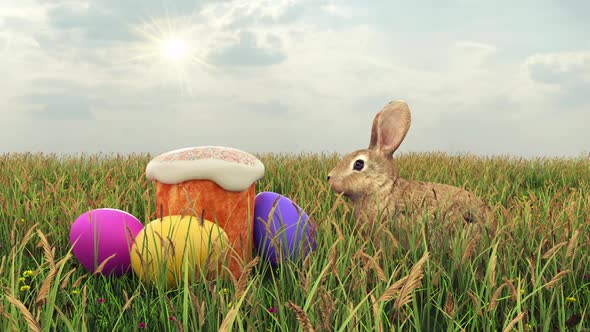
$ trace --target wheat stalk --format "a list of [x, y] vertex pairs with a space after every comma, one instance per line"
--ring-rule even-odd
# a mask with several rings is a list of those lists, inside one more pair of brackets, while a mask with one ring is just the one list
[[101, 263], [97, 268], [93, 274], [96, 275], [100, 274], [103, 270], [105, 266], [108, 262], [109, 261], [114, 258], [117, 254], [115, 254], [117, 253], [113, 254], [108, 257], [103, 261]]
[[[21, 241], [21, 245], [23, 246], [27, 243], [29, 242], [33, 235], [34, 231], [38, 225], [38, 223], [36, 223], [26, 232]], [[15, 225], [16, 227], [16, 222]], [[14, 247], [16, 247], [15, 245]], [[12, 237], [12, 234], [11, 235]], [[12, 244], [12, 241], [11, 242]]]
[[219, 327], [219, 332], [226, 332], [231, 331], [232, 325], [238, 312], [238, 310], [236, 307], [232, 307], [222, 322], [220, 328]]
[[507, 286], [508, 286], [508, 282], [505, 282], [499, 286], [493, 293], [489, 303], [487, 311], [489, 312], [496, 308], [498, 303], [498, 299], [500, 295], [503, 288]]
[[67, 287], [68, 282], [72, 274], [75, 272], [76, 268], [75, 267], [66, 273], [60, 286], [60, 290], [62, 290], [66, 287]]
[[564, 257], [568, 258], [571, 257], [574, 252], [574, 251], [577, 246], [579, 233], [581, 232], [577, 228], [569, 241], [566, 251], [566, 256]]
[[400, 279], [386, 289], [382, 295], [377, 299], [377, 302], [386, 302], [391, 300], [399, 294], [399, 292], [405, 283], [408, 278], [408, 276], [404, 276], [404, 277]]
[[470, 290], [468, 290], [467, 293], [468, 295], [471, 299], [475, 308], [477, 308], [477, 312], [478, 316], [482, 317], [482, 309], [481, 309], [478, 297]]
[[509, 323], [503, 330], [503, 332], [507, 332], [511, 331], [514, 326], [515, 325], [524, 318], [526, 314], [525, 312], [521, 312], [511, 321]]
[[79, 277], [72, 285], [73, 289], [74, 288], [78, 287], [82, 280], [86, 278], [87, 276], [88, 275], [83, 275]]
[[517, 300], [518, 292], [511, 278], [509, 281], [507, 278], [503, 277], [504, 282], [505, 282], [507, 287], [510, 289], [511, 298], [514, 302], [515, 301]]
[[390, 241], [389, 245], [393, 246], [393, 250], [397, 250], [400, 246], [398, 239], [393, 235], [389, 229], [385, 228], [383, 231], [383, 234], [387, 235]]
[[567, 269], [560, 272], [556, 275], [548, 282], [543, 286], [546, 289], [550, 289], [554, 287], [557, 283], [567, 275], [570, 271], [571, 270]]
[[[417, 288], [416, 282], [419, 283], [423, 275], [422, 266], [428, 257], [428, 252], [425, 252], [422, 258], [413, 266], [408, 275], [405, 276], [397, 281], [386, 289], [382, 295], [377, 299], [377, 302], [385, 302], [391, 300], [397, 296], [399, 298], [401, 295], [402, 290], [405, 286], [406, 292], [405, 290], [404, 294], [406, 298], [416, 286]], [[396, 269], [395, 274], [400, 271], [399, 269]], [[415, 286], [414, 288], [407, 286]], [[409, 280], [411, 276], [413, 279]], [[405, 301], [410, 299], [404, 299]], [[398, 302], [396, 299], [396, 305]]]
[[320, 311], [322, 315], [323, 319], [321, 324], [323, 329], [330, 330], [331, 318], [332, 315], [335, 310], [335, 304], [334, 300], [324, 286], [321, 286], [320, 293]]
[[169, 311], [173, 313], [175, 312], [175, 308], [173, 304], [169, 298], [168, 296], [164, 296], [165, 299], [168, 305]]
[[441, 270], [438, 270], [433, 276], [431, 281], [433, 286], [436, 287], [437, 287], [440, 281], [439, 279], [440, 279]]
[[57, 268], [54, 268], [49, 271], [49, 273], [43, 282], [41, 287], [38, 293], [35, 303], [38, 305], [42, 303], [46, 298], [51, 288], [51, 285], [58, 271]]
[[176, 319], [173, 320], [177, 328], [177, 331], [182, 332], [184, 331], [184, 329], [181, 323]]
[[124, 295], [125, 302], [129, 301], [129, 297], [128, 294], [125, 289], [121, 290], [123, 291], [123, 297]]
[[367, 259], [367, 263], [368, 267], [373, 269], [375, 272], [378, 278], [382, 281], [387, 281], [387, 278], [383, 270], [379, 265], [376, 259], [373, 257], [363, 252], [360, 254]]
[[244, 267], [243, 271], [240, 276], [236, 286], [236, 291], [234, 295], [234, 300], [236, 300], [241, 297], [247, 286], [249, 277], [253, 268], [257, 265], [260, 260], [260, 256], [257, 256], [252, 260]]
[[[339, 241], [340, 243], [340, 239], [337, 239], [334, 244], [333, 244], [329, 250], [328, 255], [328, 265], [330, 266], [330, 270], [334, 275], [338, 275], [337, 262], [338, 254], [337, 245]], [[321, 280], [320, 283], [324, 282], [328, 275], [327, 273], [326, 273], [321, 276]]]
[[31, 313], [22, 302], [17, 299], [10, 294], [5, 294], [5, 298], [19, 310], [24, 317], [27, 324], [30, 330], [31, 331], [36, 332], [40, 332], [42, 331], [41, 326], [38, 321], [36, 321]]
[[[370, 294], [371, 303], [372, 303], [373, 318], [378, 332], [383, 332], [384, 330], [380, 315], [379, 314], [379, 306], [373, 294]], [[329, 325], [328, 328], [323, 327], [327, 330], [329, 330]]]
[[542, 255], [542, 259], [547, 259], [551, 257], [555, 252], [568, 243], [568, 241], [564, 241], [556, 245], [551, 248], [545, 253]]
[[42, 234], [41, 230], [37, 230], [37, 234], [40, 239], [40, 245], [42, 246], [44, 253], [45, 257], [50, 265], [50, 269], [55, 269], [56, 264], [55, 263], [54, 258], [54, 254], [50, 245], [47, 239], [43, 233]]
[[490, 271], [489, 278], [489, 282], [490, 286], [492, 289], [495, 285], [496, 281], [496, 274], [497, 258], [496, 249], [495, 247], [490, 260], [489, 267]]
[[11, 317], [4, 309], [3, 305], [0, 302], [0, 316], [3, 316], [8, 319], [11, 319]]
[[[55, 266], [60, 266], [66, 263], [72, 257], [73, 257], [71, 253], [67, 252], [65, 256], [58, 260], [55, 264]], [[55, 250], [55, 248], [53, 248], [53, 253]]]
[[336, 199], [332, 207], [328, 213], [328, 215], [333, 215], [333, 214], [337, 209], [339, 205], [342, 205], [343, 209], [345, 213], [350, 212], [350, 209], [347, 203], [342, 197], [344, 195], [340, 194], [336, 196]]
[[40, 319], [42, 311], [41, 310], [37, 310], [36, 312], [35, 321], [37, 321], [37, 323]]
[[476, 236], [475, 236], [469, 241], [461, 260], [461, 261], [464, 265], [472, 256], [475, 252], [475, 249], [481, 237], [479, 232]]
[[5, 268], [6, 256], [3, 256], [0, 264], [0, 275], [4, 275], [3, 274]]
[[[140, 295], [140, 293], [138, 290], [132, 297], [127, 299], [124, 305], [121, 310], [122, 311], [124, 311], [130, 308], [132, 303], [134, 299]], [[127, 293], [125, 293], [125, 297], [127, 298]]]
[[337, 225], [333, 219], [330, 221], [336, 232], [337, 236], [337, 241], [345, 241], [346, 238], [345, 237], [340, 226], [338, 224]]
[[536, 279], [535, 264], [535, 260], [533, 256], [531, 259], [527, 258], [526, 259], [529, 265], [530, 270], [531, 274], [531, 277], [530, 277], [532, 285], [536, 285]]
[[421, 281], [424, 275], [424, 271], [423, 267], [429, 257], [429, 252], [426, 250], [422, 257], [411, 269], [408, 275], [407, 281], [403, 285], [399, 292], [399, 296], [395, 299], [394, 308], [399, 309], [403, 306], [411, 301], [412, 297], [412, 293], [415, 289], [421, 285]]
[[301, 270], [299, 271], [300, 279], [302, 282], [302, 286], [305, 292], [305, 294], [308, 294], [311, 286], [311, 280], [312, 274], [309, 270], [309, 266], [311, 261], [311, 255], [307, 255], [303, 262], [303, 264]]
[[445, 313], [451, 317], [453, 317], [455, 312], [455, 309], [453, 301], [452, 293], [449, 291], [448, 290], [444, 309]]
[[205, 302], [203, 301], [199, 302], [198, 299], [192, 290], [190, 290], [189, 293], [192, 302], [196, 312], [198, 313], [198, 319], [199, 327], [200, 329], [203, 325], [205, 321]]
[[315, 330], [313, 327], [309, 318], [303, 309], [292, 301], [288, 301], [285, 305], [294, 312], [297, 321], [299, 322], [300, 326], [304, 331], [309, 332], [314, 332]]

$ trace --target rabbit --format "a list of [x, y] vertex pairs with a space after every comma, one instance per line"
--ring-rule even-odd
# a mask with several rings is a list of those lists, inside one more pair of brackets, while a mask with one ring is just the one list
[[491, 215], [489, 209], [482, 200], [469, 191], [446, 184], [407, 180], [399, 177], [392, 155], [397, 150], [409, 130], [411, 121], [410, 110], [406, 102], [402, 100], [390, 101], [375, 117], [372, 126], [369, 148], [355, 151], [345, 156], [328, 174], [328, 184], [335, 193], [342, 194], [352, 202], [355, 218], [365, 217], [369, 221], [375, 221], [378, 217], [409, 216], [426, 211], [429, 216], [442, 216], [445, 220], [472, 223], [482, 222]]

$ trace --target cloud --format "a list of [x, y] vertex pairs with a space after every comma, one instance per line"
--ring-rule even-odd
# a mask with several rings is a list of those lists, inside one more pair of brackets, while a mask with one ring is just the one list
[[212, 5], [203, 7], [199, 14], [213, 23], [214, 26], [232, 29], [239, 28], [252, 28], [256, 26], [262, 26], [291, 24], [308, 14], [312, 12], [319, 5], [324, 1], [308, 0], [252, 0], [248, 1], [221, 1]]
[[[500, 105], [488, 105], [482, 104], [481, 107], [487, 110], [485, 116], [475, 112], [453, 113], [441, 113], [435, 126], [431, 127], [426, 131], [421, 131], [422, 135], [428, 131], [428, 144], [417, 142], [419, 150], [438, 150], [456, 153], [483, 151], [492, 155], [516, 155], [525, 157], [542, 156], [576, 156], [582, 151], [580, 143], [588, 140], [590, 136], [583, 127], [590, 121], [590, 113], [573, 111], [567, 112], [537, 112], [532, 116], [522, 116], [509, 112], [493, 111], [501, 108], [504, 100], [499, 100]], [[424, 139], [414, 131], [414, 135], [408, 135], [407, 143], [418, 141]], [[515, 106], [505, 105], [511, 108]]]
[[321, 6], [321, 9], [330, 14], [337, 17], [348, 18], [352, 16], [352, 11], [349, 9], [343, 6], [337, 5], [332, 1], [326, 1], [328, 2]]
[[551, 107], [558, 109], [569, 109], [579, 107], [590, 107], [590, 96], [587, 91], [590, 91], [590, 51], [581, 51], [577, 52], [564, 52], [537, 54], [528, 57], [522, 66], [532, 81], [540, 85], [546, 85], [554, 88], [553, 94], [554, 98]]
[[270, 116], [283, 116], [289, 113], [289, 107], [281, 102], [277, 100], [272, 101], [263, 103], [251, 103], [247, 105], [245, 110]]
[[[507, 20], [478, 5], [451, 5], [445, 8], [422, 4], [400, 7], [388, 1], [369, 5], [348, 1], [282, 0], [182, 1], [56, 0], [24, 4], [13, 0], [10, 12], [0, 5], [0, 92], [2, 122], [9, 131], [0, 132], [0, 142], [12, 142], [2, 148], [10, 150], [152, 152], [156, 153], [183, 146], [208, 144], [234, 146], [251, 152], [348, 151], [367, 146], [373, 115], [391, 99], [405, 99], [412, 110], [412, 129], [399, 151], [470, 151], [479, 153], [550, 154], [565, 152], [573, 154], [585, 148], [590, 135], [583, 125], [588, 122], [587, 64], [580, 38], [561, 16], [555, 18], [557, 26], [546, 31], [529, 30], [509, 31]], [[168, 61], [160, 56], [158, 44], [139, 31], [155, 33], [157, 38], [175, 32], [185, 38], [196, 58], [209, 60], [211, 67], [197, 61], [181, 63]], [[552, 10], [524, 17], [531, 10], [524, 5], [516, 8], [522, 25], [541, 26], [535, 21]], [[40, 139], [39, 132], [51, 133]]]
[[590, 51], [584, 52], [564, 52], [556, 53], [536, 54], [531, 56], [525, 61], [524, 65], [531, 79], [538, 82], [547, 84], [570, 85], [586, 84], [590, 83]]
[[458, 60], [457, 65], [468, 66], [480, 66], [485, 63], [486, 60], [488, 60], [496, 53], [497, 49], [495, 46], [488, 44], [479, 42], [467, 41], [457, 41], [450, 48], [450, 54], [453, 60]]
[[143, 56], [147, 53], [154, 53], [157, 41], [166, 38], [180, 35], [191, 43], [198, 46], [198, 57], [208, 57], [211, 62], [217, 65], [233, 67], [244, 66], [262, 66], [280, 63], [287, 57], [281, 49], [281, 40], [277, 35], [260, 30], [274, 24], [287, 24], [297, 19], [301, 8], [307, 8], [301, 5], [304, 1], [229, 1], [204, 1], [197, 3], [188, 0], [169, 3], [164, 3], [155, 0], [145, 1], [127, 1], [105, 0], [103, 1], [77, 2], [63, 1], [47, 7], [46, 14], [49, 24], [53, 28], [51, 32], [35, 32], [35, 38], [42, 47], [55, 56], [64, 56], [103, 66], [112, 65], [113, 61], [120, 53], [126, 52], [129, 56], [125, 61]]
[[[258, 41], [256, 35], [250, 31], [241, 31], [238, 36], [238, 40], [232, 45], [219, 50], [215, 50], [208, 56], [208, 60], [212, 63], [217, 65], [238, 66], [259, 66], [274, 65], [283, 62], [287, 56], [279, 50], [273, 48], [261, 46]], [[280, 44], [280, 40], [275, 37], [271, 40], [275, 45]]]
[[50, 121], [71, 120], [91, 120], [95, 118], [91, 110], [100, 104], [98, 100], [84, 96], [66, 93], [68, 94], [36, 94], [30, 95], [25, 98], [25, 102], [33, 106], [28, 110], [32, 116]]
[[[123, 17], [117, 15], [115, 11], [106, 9], [102, 6], [86, 2], [65, 2], [53, 7], [48, 10], [48, 16], [52, 26], [62, 31], [71, 31], [73, 34], [62, 34], [62, 36], [78, 37], [78, 42], [93, 43], [108, 41], [128, 41], [134, 38], [126, 22]], [[82, 34], [77, 36], [76, 32], [80, 32]]]
[[127, 41], [135, 38], [131, 30], [130, 26], [158, 17], [166, 16], [170, 17], [194, 15], [204, 4], [216, 2], [209, 0], [195, 2], [191, 0], [179, 0], [171, 2], [165, 2], [154, 0], [128, 0], [124, 1], [112, 0], [103, 0], [99, 1], [56, 1], [47, 12], [51, 25], [61, 30], [74, 30], [81, 31], [86, 40], [103, 41], [107, 40], [114, 41]]

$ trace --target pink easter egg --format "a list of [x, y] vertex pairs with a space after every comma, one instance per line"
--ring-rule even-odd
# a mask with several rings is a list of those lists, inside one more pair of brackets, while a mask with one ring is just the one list
[[113, 255], [105, 265], [101, 273], [105, 275], [111, 274], [118, 276], [128, 273], [131, 269], [130, 251], [135, 237], [144, 227], [142, 223], [132, 215], [124, 211], [108, 208], [101, 208], [89, 211], [79, 216], [74, 222], [71, 227], [70, 234], [70, 242], [73, 247], [73, 254], [84, 268], [91, 273], [95, 272], [97, 267], [108, 258]]

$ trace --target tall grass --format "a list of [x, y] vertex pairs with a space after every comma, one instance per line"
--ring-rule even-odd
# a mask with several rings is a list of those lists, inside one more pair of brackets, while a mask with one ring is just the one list
[[492, 206], [496, 218], [480, 228], [465, 228], [425, 219], [389, 220], [381, 224], [365, 225], [356, 222], [346, 201], [330, 191], [325, 180], [328, 172], [338, 161], [338, 155], [303, 154], [299, 155], [271, 154], [259, 156], [266, 167], [266, 177], [257, 183], [257, 191], [274, 191], [293, 199], [312, 217], [318, 227], [317, 248], [306, 260], [273, 268], [263, 261], [253, 263], [243, 280], [206, 280], [174, 290], [166, 290], [143, 284], [135, 274], [117, 278], [89, 274], [73, 258], [69, 241], [70, 224], [81, 214], [93, 208], [108, 207], [127, 211], [146, 223], [156, 218], [154, 184], [145, 180], [144, 171], [151, 155], [104, 155], [58, 156], [26, 153], [0, 155], [0, 331], [132, 331], [146, 329], [153, 331], [297, 331], [393, 331], [485, 331], [512, 330], [557, 331], [590, 329], [590, 264], [588, 247], [590, 243], [590, 159], [542, 159], [528, 160], [503, 157], [450, 156], [440, 153], [402, 154], [395, 158], [401, 174], [405, 178], [447, 183], [473, 190]]

